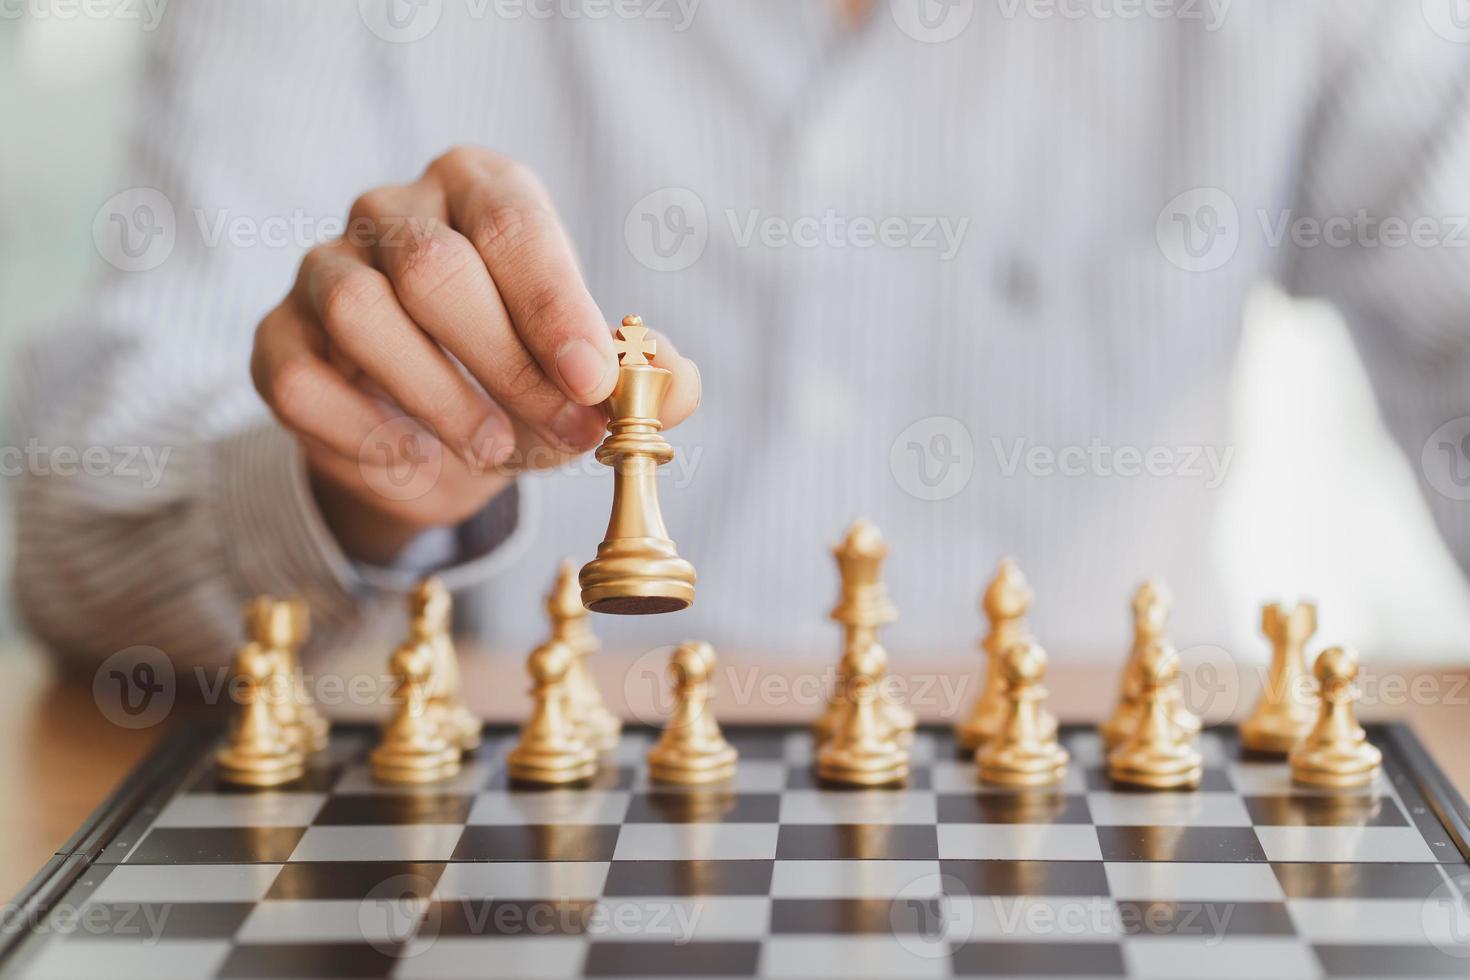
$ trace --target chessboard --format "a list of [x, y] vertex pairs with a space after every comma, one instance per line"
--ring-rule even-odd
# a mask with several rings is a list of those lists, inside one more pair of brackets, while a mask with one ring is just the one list
[[1060, 736], [1074, 759], [1059, 787], [1031, 792], [981, 784], [944, 730], [919, 729], [906, 787], [826, 790], [812, 778], [812, 743], [806, 728], [729, 728], [741, 759], [732, 783], [715, 789], [651, 785], [642, 760], [656, 733], [632, 729], [588, 788], [521, 790], [508, 785], [503, 764], [515, 732], [495, 726], [452, 781], [421, 787], [375, 783], [365, 757], [377, 733], [364, 726], [340, 726], [302, 779], [279, 789], [244, 791], [218, 781], [211, 755], [219, 731], [189, 728], [165, 743], [71, 840], [8, 913], [0, 972], [19, 977], [513, 977], [795, 977], [1094, 976], [1169, 977], [1463, 976], [1470, 973], [1468, 810], [1406, 727], [1369, 726], [1369, 738], [1384, 750], [1384, 769], [1372, 786], [1345, 792], [1293, 787], [1286, 764], [1243, 756], [1232, 728], [1207, 728], [1200, 738], [1206, 773], [1198, 791], [1130, 792], [1109, 783], [1094, 730], [1064, 725]]

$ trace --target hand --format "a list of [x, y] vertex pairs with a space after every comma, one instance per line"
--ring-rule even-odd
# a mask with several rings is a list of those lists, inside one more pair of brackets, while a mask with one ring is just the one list
[[[250, 366], [256, 389], [303, 446], [322, 513], [347, 552], [362, 561], [387, 562], [424, 528], [459, 523], [481, 510], [520, 470], [552, 467], [597, 444], [606, 424], [598, 405], [612, 392], [618, 372], [609, 327], [582, 280], [570, 242], [541, 183], [525, 167], [487, 150], [461, 146], [438, 157], [416, 183], [372, 189], [355, 201], [344, 237], [308, 252], [290, 294], [260, 322]], [[655, 362], [675, 375], [662, 412], [665, 426], [674, 426], [693, 411], [701, 397], [698, 369], [660, 336]], [[415, 457], [438, 450], [442, 464], [431, 486], [409, 500], [382, 490], [394, 467], [416, 467]], [[420, 421], [433, 446], [382, 436], [384, 423], [410, 426], [407, 416]]]

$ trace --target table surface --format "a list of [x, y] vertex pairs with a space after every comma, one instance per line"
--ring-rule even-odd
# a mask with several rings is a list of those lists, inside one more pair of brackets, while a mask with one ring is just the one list
[[[7, 683], [0, 687], [0, 788], [13, 803], [0, 809], [0, 899], [16, 894], [110, 792], [180, 720], [202, 715], [228, 718], [228, 707], [179, 706], [164, 723], [137, 732], [119, 728], [102, 715], [87, 682], [54, 677], [40, 654], [26, 647], [0, 650]], [[1470, 797], [1470, 754], [1462, 752], [1470, 711], [1470, 673], [1462, 668], [1396, 666], [1374, 679], [1375, 703], [1365, 703], [1359, 715], [1365, 720], [1407, 721], [1461, 794]], [[721, 660], [724, 684], [716, 693], [716, 713], [723, 722], [798, 722], [820, 711], [820, 687], [811, 683], [812, 664], [770, 663], [725, 655]], [[978, 684], [978, 660], [906, 658], [895, 664], [895, 675], [911, 680], [909, 701], [922, 721], [952, 720], [956, 711], [967, 712]], [[1111, 709], [1116, 695], [1117, 664], [1088, 662], [1053, 666], [1048, 682], [1051, 708], [1065, 721], [1096, 722]], [[464, 655], [465, 695], [475, 710], [490, 720], [522, 719], [527, 709], [518, 658], [489, 655]], [[655, 721], [659, 660], [608, 653], [593, 657], [590, 664], [611, 706], [626, 716]], [[1238, 720], [1248, 713], [1259, 691], [1261, 670], [1246, 670], [1204, 713], [1207, 722]], [[362, 718], [376, 714], [371, 706], [335, 711], [340, 716]]]

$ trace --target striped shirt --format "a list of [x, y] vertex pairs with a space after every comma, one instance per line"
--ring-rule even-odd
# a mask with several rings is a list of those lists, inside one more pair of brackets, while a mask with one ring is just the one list
[[[598, 623], [608, 645], [645, 648], [696, 636], [727, 650], [830, 657], [834, 574], [829, 549], [855, 515], [871, 516], [892, 544], [885, 574], [902, 617], [887, 636], [894, 653], [973, 650], [979, 592], [1001, 554], [1017, 556], [1039, 598], [1031, 622], [1054, 653], [1109, 651], [1123, 643], [1129, 591], [1147, 573], [1171, 582], [1182, 642], [1227, 641], [1251, 620], [1215, 602], [1211, 520], [1230, 464], [1225, 401], [1248, 289], [1264, 280], [1336, 303], [1354, 331], [1391, 430], [1414, 458], [1441, 423], [1470, 414], [1470, 251], [1462, 217], [1470, 214], [1470, 30], [1434, 5], [1392, 0], [891, 0], [854, 24], [827, 2], [680, 0], [176, 0], [161, 18], [136, 131], [134, 166], [97, 218], [98, 251], [117, 268], [71, 323], [49, 331], [26, 362], [22, 437], [48, 453], [102, 446], [91, 467], [33, 466], [18, 495], [18, 597], [27, 622], [51, 647], [84, 664], [133, 644], [153, 644], [182, 662], [220, 662], [237, 643], [239, 605], [254, 593], [303, 594], [314, 607], [318, 644], [354, 645], [396, 608], [406, 569], [365, 569], [345, 559], [316, 512], [296, 448], [253, 392], [246, 369], [255, 325], [288, 289], [304, 251], [331, 235], [364, 189], [413, 179], [454, 143], [481, 143], [530, 165], [550, 187], [608, 322], [632, 310], [674, 338], [703, 371], [704, 405], [669, 437], [679, 453], [659, 480], [667, 525], [700, 581], [689, 612]], [[430, 535], [409, 550], [408, 571], [441, 566], [489, 643], [522, 650], [543, 633], [540, 598], [559, 558], [590, 559], [607, 521], [611, 478], [591, 457], [520, 483], [471, 526]], [[1442, 493], [1425, 494], [1460, 560], [1470, 554], [1466, 507]], [[1388, 243], [1402, 222], [1415, 240]]]

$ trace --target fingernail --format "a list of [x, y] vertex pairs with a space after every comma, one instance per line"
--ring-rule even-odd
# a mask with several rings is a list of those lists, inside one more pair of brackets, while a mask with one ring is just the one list
[[567, 448], [578, 450], [586, 448], [598, 441], [605, 428], [605, 420], [601, 412], [590, 407], [568, 403], [553, 418], [550, 424], [551, 431]]
[[514, 449], [515, 442], [513, 434], [503, 420], [495, 416], [491, 416], [481, 423], [470, 441], [470, 450], [474, 457], [473, 463], [478, 466], [481, 472], [487, 472], [505, 461]]
[[557, 355], [556, 362], [557, 370], [563, 383], [573, 396], [584, 402], [589, 402], [597, 397], [614, 368], [611, 358], [601, 353], [588, 341], [579, 339], [567, 343]]

